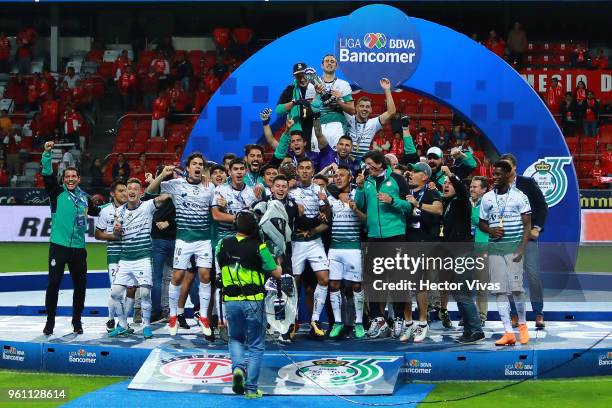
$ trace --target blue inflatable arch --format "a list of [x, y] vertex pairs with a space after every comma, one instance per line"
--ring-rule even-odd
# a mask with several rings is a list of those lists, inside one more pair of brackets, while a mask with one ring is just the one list
[[[518, 157], [518, 174], [545, 158], [567, 158], [571, 156], [560, 129], [540, 97], [514, 69], [484, 47], [462, 34], [432, 22], [404, 16], [418, 34], [419, 40], [420, 61], [409, 78], [395, 85], [426, 95], [453, 108], [480, 129], [498, 153], [511, 152]], [[256, 142], [263, 135], [258, 113], [266, 107], [274, 107], [281, 92], [292, 81], [291, 70], [294, 63], [302, 61], [321, 72], [321, 60], [325, 54], [334, 53], [340, 31], [345, 30], [351, 15], [322, 21], [289, 33], [270, 44], [251, 57], [230, 76], [212, 98], [193, 129], [184, 154], [196, 150], [204, 152], [209, 159], [219, 161], [226, 152], [242, 153], [244, 144]], [[550, 209], [542, 240], [552, 242], [577, 243], [580, 238], [580, 212], [577, 180], [573, 163], [560, 166], [560, 177], [552, 178], [552, 185], [566, 193]], [[369, 5], [352, 13], [369, 13], [373, 20], [384, 18], [388, 14], [395, 18], [402, 11], [383, 5]], [[347, 75], [340, 61], [339, 76]], [[576, 254], [568, 254], [572, 264]], [[354, 83], [354, 78], [348, 77], [349, 82]]]

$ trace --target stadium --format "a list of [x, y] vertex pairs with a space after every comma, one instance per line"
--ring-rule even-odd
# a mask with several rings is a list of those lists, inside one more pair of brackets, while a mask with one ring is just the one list
[[314, 2], [215, 2], [197, 1], [3, 2], [0, 17], [0, 266], [0, 406], [91, 407], [186, 405], [308, 404], [315, 407], [372, 406], [438, 406], [609, 407], [612, 403], [612, 94], [610, 1], [508, 1]]

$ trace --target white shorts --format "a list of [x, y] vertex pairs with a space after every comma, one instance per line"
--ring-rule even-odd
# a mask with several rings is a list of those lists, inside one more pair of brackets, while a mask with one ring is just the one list
[[132, 261], [120, 260], [117, 272], [113, 283], [119, 285], [130, 287], [131, 286], [152, 286], [152, 263], [150, 258]]
[[196, 265], [198, 267], [210, 269], [212, 266], [213, 254], [211, 242], [210, 240], [203, 241], [187, 242], [177, 239], [175, 243], [174, 261], [173, 264], [174, 269], [185, 270], [191, 268], [190, 258], [195, 255]]
[[363, 278], [362, 269], [361, 249], [341, 249], [331, 248], [328, 255], [329, 261], [329, 268], [330, 272], [329, 279], [332, 280], [339, 281], [344, 280], [354, 282], [362, 282]]
[[110, 263], [112, 264], [108, 264], [108, 268], [109, 280], [111, 287], [114, 282], [114, 279], [116, 275], [118, 268], [118, 263]]
[[[326, 139], [329, 145], [335, 152], [336, 146], [341, 136], [345, 135], [345, 131], [343, 126], [341, 122], [332, 122], [321, 125], [322, 132]], [[315, 152], [319, 152], [320, 151], [316, 137], [311, 137], [311, 150]]]
[[329, 270], [329, 262], [322, 242], [320, 238], [310, 241], [296, 241], [292, 242], [292, 271], [294, 276], [298, 276], [302, 274], [304, 270], [306, 261], [308, 261], [313, 271], [316, 272], [324, 270]]
[[496, 294], [510, 294], [513, 292], [524, 292], [523, 283], [523, 259], [518, 262], [514, 262], [513, 259], [515, 255], [511, 253], [512, 254], [498, 255], [489, 254], [488, 259], [489, 265], [490, 283], [499, 284], [500, 290], [491, 290], [491, 293]]

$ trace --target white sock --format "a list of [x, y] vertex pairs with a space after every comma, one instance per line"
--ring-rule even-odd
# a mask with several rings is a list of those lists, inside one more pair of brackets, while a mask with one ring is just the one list
[[314, 301], [313, 312], [312, 316], [311, 321], [318, 321], [321, 313], [324, 307], [328, 291], [328, 287], [317, 284], [314, 293]]
[[113, 303], [113, 312], [118, 316], [119, 320], [118, 324], [125, 328], [127, 327], [127, 319], [124, 306], [124, 299], [126, 288], [120, 285], [113, 285], [111, 291], [111, 299]]
[[341, 311], [342, 299], [340, 290], [336, 291], [331, 291], [330, 294], [330, 299], [333, 313], [335, 322], [337, 324], [342, 324]]
[[525, 294], [523, 293], [513, 292], [513, 296], [517, 312], [519, 324], [525, 324], [526, 322], [526, 315]]
[[124, 312], [127, 320], [127, 315], [128, 317], [131, 312], [133, 315], [135, 299], [130, 297], [126, 296], [125, 303]]
[[363, 322], [363, 318], [364, 298], [364, 294], [363, 289], [362, 291], [356, 292], [354, 291], [353, 293], [355, 309], [355, 323], [358, 324], [362, 324]]
[[177, 314], [180, 315], [184, 314], [184, 308], [178, 307], [177, 310]]
[[149, 326], [150, 322], [152, 306], [151, 299], [151, 293], [150, 288], [146, 287], [140, 287], [141, 301], [141, 307], [142, 313], [143, 327]]
[[171, 282], [170, 281], [169, 288], [169, 300], [170, 316], [177, 316], [178, 303], [180, 294], [181, 286], [181, 285], [176, 286]]
[[[499, 314], [504, 326], [505, 332], [513, 333], [513, 331], [510, 314], [510, 304], [508, 296], [505, 294], [497, 294], [496, 296], [497, 306]], [[515, 302], [518, 306], [518, 301], [517, 303], [515, 299]]]
[[423, 327], [428, 325], [427, 321], [426, 320], [424, 321], [419, 321], [418, 325], [419, 324], [420, 326], [424, 326]]
[[211, 283], [206, 283], [200, 282], [198, 290], [200, 302], [200, 316], [208, 318], [208, 310], [210, 302], [211, 294]]

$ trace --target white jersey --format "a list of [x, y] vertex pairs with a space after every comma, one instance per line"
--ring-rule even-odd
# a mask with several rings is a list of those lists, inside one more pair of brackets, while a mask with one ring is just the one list
[[151, 230], [154, 212], [156, 211], [155, 202], [152, 200], [142, 201], [138, 207], [132, 210], [127, 207], [127, 203], [123, 205], [117, 210], [122, 227], [121, 251], [120, 260], [125, 261], [132, 261], [151, 258], [152, 253]]
[[381, 124], [379, 117], [371, 118], [364, 123], [358, 122], [356, 115], [349, 115], [345, 113], [345, 116], [347, 120], [348, 128], [348, 132], [353, 141], [353, 149], [355, 157], [360, 159], [370, 150], [370, 146], [373, 139], [378, 131], [382, 130], [383, 126]]
[[[234, 215], [246, 208], [250, 208], [253, 203], [258, 200], [254, 193], [253, 188], [244, 184], [241, 190], [234, 189], [231, 184], [221, 184], [215, 188], [214, 194], [215, 196], [213, 207], [218, 207], [225, 213]], [[217, 230], [218, 234], [217, 241], [231, 234], [235, 233], [235, 228], [233, 223], [227, 223], [219, 222]], [[220, 207], [216, 204], [218, 198], [223, 197], [226, 201], [226, 207]]]
[[[336, 102], [331, 104], [323, 104], [320, 109], [321, 115], [321, 124], [325, 124], [333, 122], [341, 122], [345, 125], [346, 120], [343, 115], [343, 111]], [[326, 92], [339, 91], [344, 102], [352, 101], [352, 90], [348, 82], [339, 78], [335, 78], [332, 82], [323, 82]]]
[[211, 239], [211, 218], [210, 209], [214, 201], [215, 186], [210, 182], [206, 187], [202, 183], [192, 184], [185, 178], [180, 178], [167, 181], [161, 183], [161, 192], [171, 194], [176, 211], [177, 239], [187, 242], [205, 241]]
[[319, 199], [318, 194], [324, 190], [317, 184], [312, 183], [308, 186], [298, 186], [290, 190], [288, 196], [304, 207], [304, 215], [308, 218], [314, 218], [319, 216]]
[[482, 198], [479, 217], [488, 222], [490, 227], [503, 227], [504, 233], [502, 237], [497, 239], [489, 236], [489, 242], [510, 243], [522, 241], [523, 229], [522, 214], [529, 214], [531, 210], [527, 196], [515, 187], [510, 187], [508, 191], [504, 194], [497, 194], [495, 189], [486, 193]]
[[[96, 228], [101, 231], [108, 233], [113, 233], [115, 223], [118, 216], [118, 209], [122, 207], [116, 207], [112, 201], [111, 203], [106, 204], [102, 207], [96, 223]], [[118, 263], [121, 252], [121, 240], [115, 240], [113, 241], [107, 241], [107, 264], [114, 264]]]
[[[328, 199], [332, 212], [331, 241], [330, 248], [349, 249], [360, 249], [360, 240], [361, 222], [355, 213], [348, 204], [330, 195]], [[349, 193], [350, 200], [355, 200], [355, 189]]]

